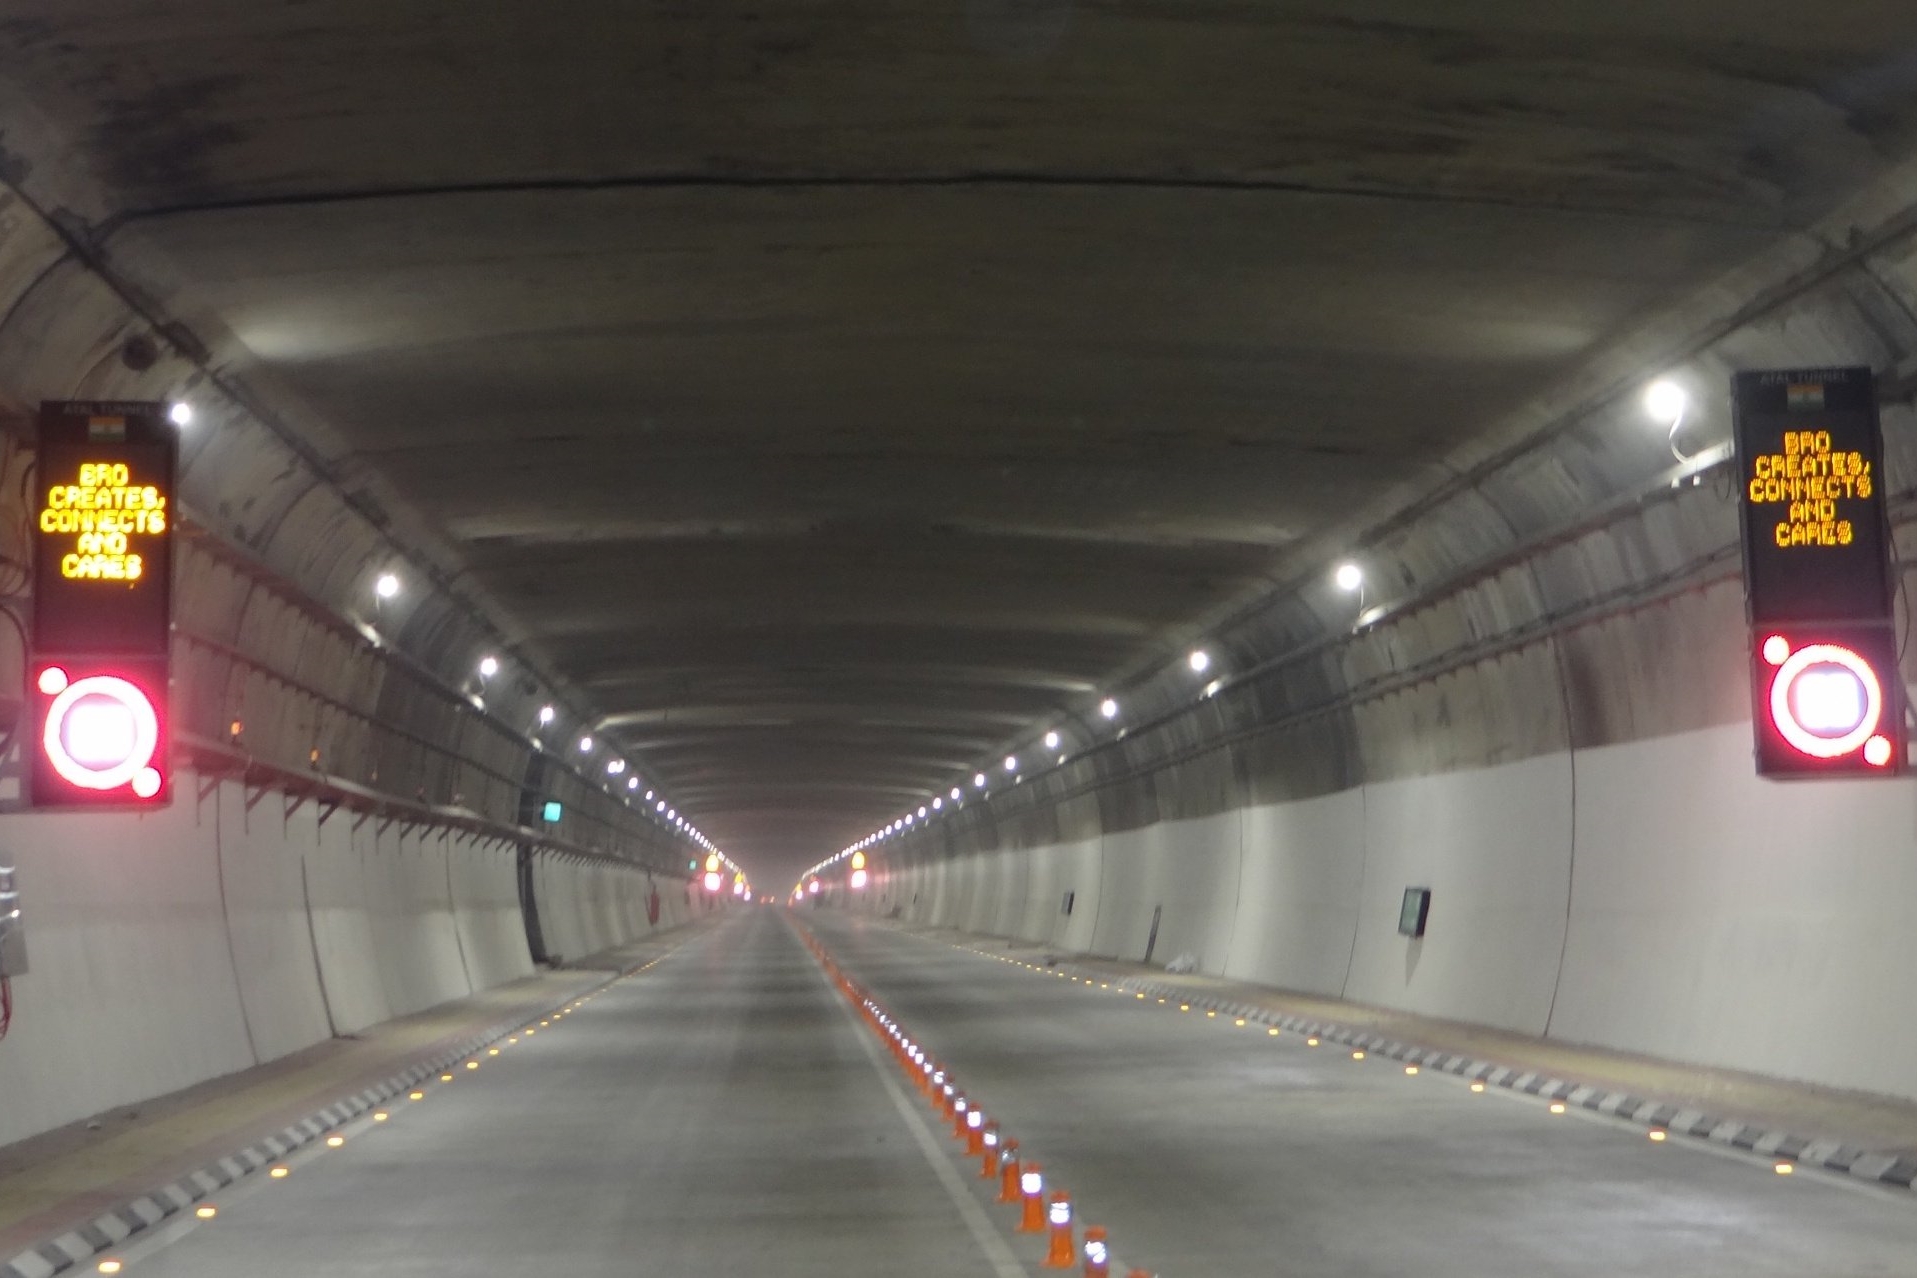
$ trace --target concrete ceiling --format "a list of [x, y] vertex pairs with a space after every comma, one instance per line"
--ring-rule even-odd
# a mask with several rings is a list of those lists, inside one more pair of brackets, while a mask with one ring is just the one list
[[787, 6], [568, 0], [494, 7], [439, 0], [10, 0], [0, 11], [0, 76], [50, 127], [0, 136], [6, 174], [51, 203], [64, 191], [114, 261], [293, 417], [323, 422], [353, 463], [381, 472], [461, 549], [469, 570], [597, 705], [684, 811], [763, 879], [774, 881], [949, 785], [989, 751], [1088, 701], [1113, 672], [1170, 649], [1194, 618], [1260, 585], [1286, 551], [1577, 368], [1639, 320], [1801, 227], [1911, 145], [1917, 13], [1905, 0], [1816, 7], [1773, 0], [1632, 4], [987, 0]]

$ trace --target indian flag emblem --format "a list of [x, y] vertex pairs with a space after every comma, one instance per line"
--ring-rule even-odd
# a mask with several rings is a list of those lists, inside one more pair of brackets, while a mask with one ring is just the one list
[[1787, 408], [1793, 411], [1814, 411], [1824, 409], [1824, 388], [1821, 382], [1791, 383], [1787, 385]]

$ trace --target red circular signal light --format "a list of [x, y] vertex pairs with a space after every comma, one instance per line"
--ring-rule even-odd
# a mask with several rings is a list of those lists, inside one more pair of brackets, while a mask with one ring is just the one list
[[[1770, 713], [1775, 728], [1794, 749], [1817, 759], [1836, 759], [1866, 746], [1878, 733], [1884, 705], [1881, 685], [1871, 665], [1850, 648], [1827, 643], [1807, 645], [1789, 654], [1779, 665], [1770, 690]], [[1885, 738], [1884, 762], [1888, 762], [1889, 744]], [[1771, 645], [1767, 640], [1764, 653], [1768, 660]], [[1867, 761], [1882, 767], [1867, 755]]]
[[56, 690], [45, 720], [42, 743], [46, 758], [60, 778], [79, 788], [103, 792], [130, 785], [137, 796], [150, 799], [161, 790], [162, 776], [152, 765], [159, 741], [158, 715], [149, 696], [135, 684], [119, 676], [95, 675], [68, 682], [64, 671], [51, 666], [42, 672], [37, 682], [43, 691]]

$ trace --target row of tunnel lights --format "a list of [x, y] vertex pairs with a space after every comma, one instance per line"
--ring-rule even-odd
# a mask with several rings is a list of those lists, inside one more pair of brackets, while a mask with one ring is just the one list
[[[656, 814], [701, 847], [709, 851], [717, 850], [708, 837], [652, 789], [644, 791], [643, 801], [652, 803]], [[625, 777], [626, 801], [629, 805], [643, 783], [626, 759], [614, 755], [606, 761], [605, 770], [609, 777]], [[380, 574], [375, 583], [375, 595], [381, 599], [392, 599], [402, 590], [399, 578], [391, 571]], [[495, 655], [487, 654], [478, 661], [476, 669], [482, 688], [501, 671], [501, 663]], [[533, 738], [534, 745], [544, 747], [537, 732], [555, 723], [558, 713], [556, 707], [549, 703], [538, 708]], [[589, 732], [577, 739], [577, 751], [590, 756], [598, 745]], [[471, 699], [476, 707], [485, 708], [482, 695], [474, 694]]]
[[[841, 861], [861, 854], [864, 849], [882, 840], [902, 834], [917, 825], [944, 814], [948, 807], [954, 812], [964, 805], [964, 787], [954, 784], [947, 794], [936, 795], [920, 806], [811, 867], [801, 877], [802, 881], [822, 872]], [[1335, 579], [1342, 590], [1355, 590], [1362, 584], [1363, 572], [1356, 564], [1346, 563], [1337, 568]], [[1200, 648], [1189, 652], [1185, 664], [1194, 675], [1203, 675], [1212, 672], [1214, 661], [1208, 650]], [[1053, 765], [1062, 765], [1069, 756], [1061, 750], [1063, 739], [1059, 731], [1051, 729], [1042, 736], [1043, 749], [1053, 754]], [[1121, 711], [1118, 701], [1108, 696], [1100, 700], [1097, 713], [1108, 722], [1117, 720]], [[972, 776], [972, 787], [983, 797], [990, 797], [990, 776], [981, 770]], [[1003, 760], [1003, 770], [1018, 784], [1021, 759], [1014, 753]], [[1203, 696], [1210, 697], [1222, 687], [1223, 680], [1215, 677], [1204, 687]]]
[[[880, 841], [897, 836], [945, 812], [948, 798], [954, 811], [963, 804], [964, 787], [954, 785], [947, 795], [938, 795], [805, 871], [804, 880]], [[1674, 441], [1689, 411], [1689, 397], [1684, 388], [1669, 379], [1659, 379], [1645, 389], [1642, 408], [1651, 420], [1667, 427]], [[1335, 587], [1346, 594], [1357, 594], [1362, 607], [1366, 574], [1359, 564], [1348, 560], [1337, 564], [1330, 577]], [[1209, 652], [1200, 647], [1187, 654], [1186, 665], [1196, 676], [1210, 673], [1215, 663]], [[1059, 750], [1063, 740], [1057, 730], [1047, 730], [1042, 739], [1044, 749], [1054, 754], [1053, 764], [1063, 764], [1068, 756]], [[1098, 712], [1103, 719], [1114, 722], [1120, 715], [1119, 702], [1108, 695], [1099, 701]], [[1020, 761], [1018, 755], [1007, 755], [1002, 768], [1017, 784]], [[973, 788], [988, 798], [990, 778], [983, 770], [972, 777]], [[1204, 687], [1203, 696], [1212, 697], [1223, 685], [1223, 678], [1214, 678]], [[1382, 614], [1381, 607], [1359, 614], [1360, 626]]]
[[[644, 791], [644, 801], [653, 805], [654, 814], [707, 852], [719, 852], [709, 838], [652, 789]], [[643, 784], [626, 759], [615, 756], [607, 760], [605, 770], [610, 778], [625, 777], [626, 803], [630, 806]], [[372, 586], [376, 604], [394, 600], [402, 593], [403, 585], [398, 573], [388, 570], [378, 574]], [[470, 699], [476, 708], [484, 710], [483, 688], [501, 671], [501, 663], [495, 655], [488, 654], [481, 657], [476, 668], [482, 691], [471, 694]], [[196, 415], [190, 403], [177, 401], [170, 404], [166, 416], [175, 425], [184, 429], [193, 423]], [[532, 731], [532, 740], [536, 746], [544, 746], [537, 733], [553, 724], [558, 716], [557, 708], [548, 702], [539, 708]], [[581, 754], [592, 755], [596, 744], [589, 732], [578, 738], [577, 749]]]
[[[900, 834], [949, 810], [955, 811], [963, 806], [965, 791], [963, 785], [953, 785], [948, 793], [933, 796], [926, 802], [807, 870], [802, 878], [814, 875], [880, 841]], [[1185, 664], [1194, 675], [1205, 675], [1212, 671], [1215, 661], [1207, 650], [1200, 648], [1189, 652]], [[1053, 765], [1063, 764], [1070, 757], [1062, 751], [1063, 737], [1057, 729], [1047, 730], [1042, 739], [1043, 749], [1051, 754]], [[1348, 563], [1340, 566], [1334, 576], [1342, 589], [1355, 590], [1363, 582], [1362, 571], [1357, 565]], [[1098, 716], [1109, 722], [1119, 719], [1121, 708], [1116, 698], [1106, 696], [1098, 704]], [[971, 784], [978, 797], [989, 797], [991, 780], [986, 771], [973, 774]], [[1017, 784], [1020, 780], [1021, 758], [1013, 753], [1003, 760], [1003, 770]], [[1203, 695], [1209, 698], [1223, 686], [1222, 678], [1213, 678], [1204, 688]]]

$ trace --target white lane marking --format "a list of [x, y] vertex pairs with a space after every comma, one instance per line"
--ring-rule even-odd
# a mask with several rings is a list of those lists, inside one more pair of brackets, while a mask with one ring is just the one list
[[893, 1077], [889, 1065], [863, 1024], [830, 980], [822, 966], [807, 952], [815, 972], [826, 985], [831, 1000], [852, 1024], [854, 1035], [872, 1064], [893, 1103], [968, 1228], [986, 1256], [998, 1278], [1031, 1278], [1030, 1271], [1018, 1260], [946, 1155], [945, 1151]]

